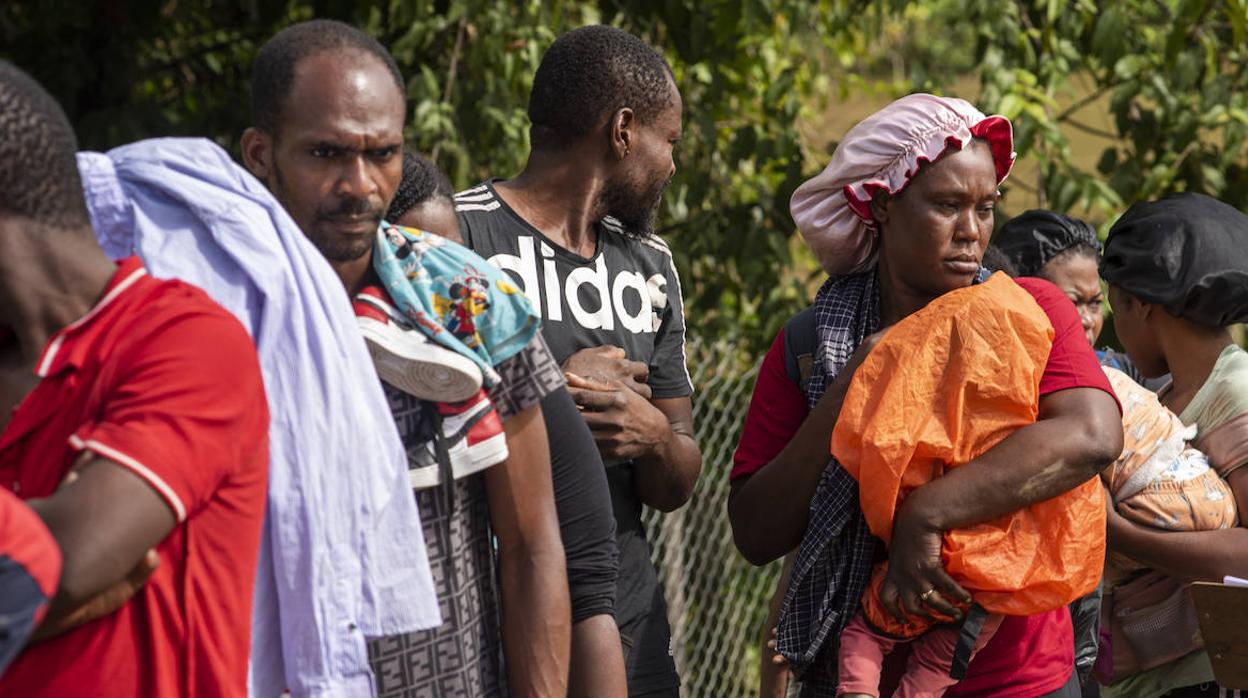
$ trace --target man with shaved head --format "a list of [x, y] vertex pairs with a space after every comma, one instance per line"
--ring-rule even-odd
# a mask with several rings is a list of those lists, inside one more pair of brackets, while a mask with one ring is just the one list
[[[30, 697], [91, 695], [116, 697], [245, 695], [247, 688], [252, 593], [268, 477], [268, 406], [255, 346], [240, 323], [199, 289], [181, 282], [152, 279], [137, 256], [111, 262], [95, 239], [79, 176], [73, 131], [61, 109], [39, 85], [13, 65], [0, 61], [0, 402], [0, 429], [0, 485], [26, 501], [56, 541], [63, 559], [62, 573], [39, 633], [44, 641], [29, 645], [0, 679], [0, 695]], [[155, 566], [155, 574], [102, 611], [83, 612], [134, 573]]]
[[[503, 380], [488, 393], [501, 418], [510, 455], [503, 463], [463, 476], [441, 471], [422, 457], [434, 440], [428, 424], [448, 407], [424, 401], [385, 382], [383, 386], [410, 459], [409, 467], [420, 510], [444, 624], [431, 630], [373, 639], [368, 648], [378, 696], [435, 695], [562, 695], [567, 689], [570, 637], [569, 584], [554, 497], [574, 491], [553, 467], [542, 413], [552, 401], [561, 401], [576, 415], [560, 373], [544, 343], [537, 338], [525, 350], [495, 367]], [[253, 125], [242, 137], [242, 153], [249, 171], [262, 179], [332, 266], [351, 298], [380, 285], [372, 264], [379, 223], [401, 184], [406, 88], [391, 57], [376, 41], [354, 28], [338, 22], [319, 20], [293, 25], [272, 38], [260, 49], [253, 66]]]

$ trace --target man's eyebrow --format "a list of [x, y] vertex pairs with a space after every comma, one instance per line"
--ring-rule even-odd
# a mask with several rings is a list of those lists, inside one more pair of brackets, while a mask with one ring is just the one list
[[[306, 147], [313, 148], [328, 148], [345, 151], [353, 151], [357, 149], [356, 145], [346, 142], [324, 137], [309, 138], [305, 143]], [[362, 150], [376, 150], [396, 148], [401, 148], [403, 144], [403, 139], [399, 139], [392, 141], [368, 146]]]
[[324, 138], [309, 139], [305, 145], [310, 148], [322, 148], [342, 150], [347, 150], [351, 147], [342, 143], [342, 142]]

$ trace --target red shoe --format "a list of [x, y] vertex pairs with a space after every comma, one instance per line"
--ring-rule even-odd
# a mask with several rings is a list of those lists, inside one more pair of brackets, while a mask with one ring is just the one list
[[357, 294], [353, 302], [358, 326], [366, 341], [378, 375], [383, 381], [420, 399], [438, 402], [456, 402], [468, 399], [481, 390], [482, 374], [476, 364], [466, 357], [436, 344], [408, 322], [392, 304], [382, 287], [366, 287]]
[[[438, 473], [448, 474], [453, 479], [459, 479], [485, 469], [506, 459], [509, 453], [501, 420], [484, 390], [480, 390], [472, 398], [456, 403], [437, 403], [436, 408], [440, 418], [441, 436], [429, 440], [424, 449], [408, 467], [412, 487], [419, 489], [431, 487], [446, 479]], [[445, 466], [441, 468], [438, 457], [439, 441], [446, 450]]]

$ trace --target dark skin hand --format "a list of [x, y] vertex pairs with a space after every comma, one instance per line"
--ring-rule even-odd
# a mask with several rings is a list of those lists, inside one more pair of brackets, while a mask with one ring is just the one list
[[[809, 505], [829, 460], [832, 432], [854, 373], [883, 335], [882, 330], [865, 338], [783, 450], [770, 462], [751, 476], [739, 478], [732, 483], [728, 509], [736, 545], [746, 559], [756, 565], [766, 564], [797, 548], [808, 524]], [[806, 503], [801, 506], [776, 506], [775, 502], [800, 502]]]
[[791, 678], [791, 672], [784, 656], [776, 652], [777, 634], [777, 626], [783, 600], [788, 588], [796, 553], [792, 552], [785, 556], [783, 569], [770, 602], [764, 632], [764, 646], [760, 666], [760, 698], [784, 698]]
[[615, 460], [632, 460], [637, 464], [635, 485], [638, 496], [645, 504], [665, 512], [673, 511], [688, 501], [701, 469], [701, 457], [693, 434], [691, 401], [689, 397], [648, 400], [622, 381], [603, 382], [567, 373], [569, 392], [580, 409], [604, 458]]
[[604, 383], [618, 380], [647, 400], [651, 398], [651, 390], [648, 385], [649, 367], [643, 362], [627, 360], [625, 352], [622, 348], [610, 345], [579, 350], [564, 361], [562, 368], [565, 373], [595, 380]]
[[30, 645], [54, 638], [79, 626], [110, 614], [119, 609], [135, 595], [139, 592], [159, 566], [159, 557], [154, 549], [148, 551], [130, 573], [126, 577], [77, 608], [54, 614], [49, 612], [29, 640]]
[[[940, 553], [943, 531], [985, 522], [1067, 492], [1097, 475], [1120, 454], [1122, 446], [1121, 417], [1113, 397], [1095, 388], [1075, 388], [1052, 393], [1040, 399], [1038, 421], [1018, 430], [984, 454], [913, 491], [897, 510], [886, 578], [881, 591], [881, 600], [894, 618], [933, 618], [932, 610], [950, 618], [961, 616], [954, 603], [968, 603], [971, 597], [942, 568]], [[934, 588], [925, 601], [919, 597]]]
[[653, 399], [647, 382], [649, 371], [645, 363], [628, 360], [622, 347], [604, 346], [577, 351], [562, 364], [569, 384], [569, 392], [580, 409], [604, 458], [614, 460], [632, 460], [637, 464], [635, 484], [637, 494], [644, 503], [661, 511], [673, 511], [689, 500], [701, 469], [701, 456], [693, 434], [691, 401], [689, 397]]
[[658, 443], [671, 428], [667, 416], [658, 406], [640, 395], [626, 384], [617, 380], [605, 381], [587, 378], [573, 374], [566, 374], [570, 393], [580, 409], [604, 457], [619, 460], [630, 460], [644, 457], [649, 451], [648, 444]]

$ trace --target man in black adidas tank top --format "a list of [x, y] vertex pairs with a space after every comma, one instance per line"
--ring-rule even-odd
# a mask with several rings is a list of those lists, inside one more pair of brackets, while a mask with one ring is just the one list
[[[615, 607], [631, 696], [678, 695], [679, 681], [673, 661], [666, 608], [640, 518], [643, 504], [670, 512], [689, 499], [701, 467], [701, 455], [693, 437], [690, 396], [693, 391], [683, 355], [685, 326], [679, 282], [668, 246], [653, 233], [654, 216], [664, 189], [674, 172], [673, 149], [681, 134], [681, 100], [668, 66], [660, 55], [637, 38], [616, 29], [594, 25], [562, 36], [546, 53], [535, 76], [529, 107], [533, 148], [524, 171], [510, 181], [492, 180], [455, 196], [465, 243], [513, 276], [543, 316], [543, 336], [568, 375], [570, 388], [592, 430], [608, 475], [619, 543], [620, 573]], [[552, 448], [558, 441], [559, 425], [550, 425]]]

